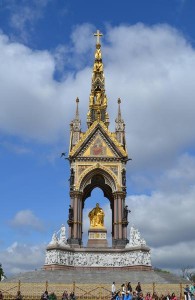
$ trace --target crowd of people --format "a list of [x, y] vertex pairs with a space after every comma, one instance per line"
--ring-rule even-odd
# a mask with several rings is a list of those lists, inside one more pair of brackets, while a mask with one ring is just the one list
[[[139, 281], [134, 290], [133, 289], [131, 285], [131, 282], [127, 282], [122, 284], [120, 289], [116, 291], [116, 286], [114, 281], [111, 288], [112, 296], [111, 300], [179, 300], [173, 291], [172, 293], [168, 292], [165, 294], [160, 294], [160, 295], [156, 292], [152, 293], [152, 294], [148, 292], [144, 295], [140, 282]], [[183, 295], [185, 300], [195, 300], [195, 283], [191, 285], [187, 285], [184, 289], [184, 293]]]
[[[53, 292], [49, 294], [48, 291], [46, 291], [42, 294], [41, 299], [42, 300], [57, 300], [57, 297], [55, 293]], [[67, 290], [65, 290], [62, 295], [61, 298], [61, 300], [76, 300], [76, 298], [74, 292], [75, 291], [71, 291], [71, 292], [72, 293], [68, 294]]]
[[[41, 296], [40, 300], [57, 300], [57, 297], [55, 293], [54, 292], [48, 293], [48, 291], [45, 291]], [[76, 300], [76, 299], [75, 295], [73, 291], [69, 294], [68, 294], [67, 290], [65, 290], [62, 295], [61, 298], [61, 300]], [[24, 299], [20, 291], [18, 291], [15, 297], [15, 300], [22, 300]], [[4, 298], [2, 291], [0, 291], [0, 300], [3, 300]], [[59, 300], [59, 297], [58, 298]]]

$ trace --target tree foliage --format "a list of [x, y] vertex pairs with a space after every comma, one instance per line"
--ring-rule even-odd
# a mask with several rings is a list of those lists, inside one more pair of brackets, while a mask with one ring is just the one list
[[1, 262], [0, 265], [0, 281], [1, 281], [5, 278], [6, 278], [3, 268]]

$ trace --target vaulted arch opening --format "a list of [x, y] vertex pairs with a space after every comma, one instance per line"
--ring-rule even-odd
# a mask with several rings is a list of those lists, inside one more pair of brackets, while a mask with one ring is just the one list
[[[116, 183], [113, 177], [107, 172], [98, 167], [97, 169], [93, 170], [86, 175], [81, 182], [80, 186], [80, 190], [82, 193], [82, 201], [83, 217], [83, 221], [87, 217], [86, 212], [88, 207], [94, 208], [97, 202], [98, 203], [97, 199], [93, 201], [94, 192], [96, 196], [98, 190], [102, 200], [101, 205], [106, 208], [105, 215], [105, 220], [108, 231], [108, 241], [110, 246], [113, 235], [114, 230], [113, 226], [114, 222], [114, 198], [113, 194], [116, 189]], [[85, 224], [83, 227], [83, 240], [85, 240]], [[91, 206], [93, 202], [93, 207]]]
[[89, 212], [95, 207], [97, 203], [99, 204], [100, 208], [102, 208], [105, 214], [104, 219], [104, 225], [107, 230], [107, 237], [108, 245], [111, 246], [112, 244], [112, 212], [109, 199], [106, 197], [102, 189], [96, 186], [90, 192], [90, 196], [86, 198], [84, 202], [83, 213], [83, 244], [84, 248], [87, 244], [88, 236], [88, 231], [90, 227]]

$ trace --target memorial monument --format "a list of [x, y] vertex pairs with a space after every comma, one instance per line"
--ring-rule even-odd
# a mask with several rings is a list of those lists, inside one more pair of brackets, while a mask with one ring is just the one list
[[[86, 123], [88, 128], [85, 133], [81, 131], [81, 123], [79, 115], [79, 98], [76, 99], [76, 112], [75, 117], [70, 125], [70, 143], [68, 159], [70, 163], [70, 201], [68, 221], [69, 231], [66, 238], [65, 226], [61, 226], [60, 237], [54, 232], [52, 239], [47, 248], [44, 269], [51, 269], [78, 268], [80, 267], [95, 268], [128, 268], [136, 270], [151, 270], [150, 250], [145, 241], [141, 239], [139, 231], [132, 226], [130, 232], [130, 241], [127, 236], [128, 218], [129, 209], [125, 202], [126, 194], [126, 165], [129, 159], [126, 146], [125, 133], [125, 124], [121, 112], [121, 100], [118, 98], [118, 111], [115, 123], [115, 132], [109, 131], [109, 116], [107, 110], [108, 101], [105, 90], [105, 81], [100, 39], [103, 35], [98, 31], [94, 34], [97, 38], [94, 62], [92, 72], [91, 91], [89, 97], [89, 104]], [[103, 191], [105, 197], [109, 200], [112, 214], [111, 234], [113, 246], [109, 247], [107, 241], [107, 230], [104, 224], [104, 220], [106, 213], [98, 204], [89, 212], [90, 226], [88, 230], [88, 240], [86, 248], [83, 245], [83, 211], [85, 204], [85, 200], [91, 196], [91, 192], [97, 187]]]

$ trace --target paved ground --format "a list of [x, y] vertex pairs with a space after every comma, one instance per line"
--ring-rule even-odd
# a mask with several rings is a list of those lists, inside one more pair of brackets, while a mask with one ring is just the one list
[[139, 281], [143, 283], [180, 283], [180, 282], [184, 283], [188, 282], [186, 280], [173, 274], [156, 271], [125, 271], [117, 270], [119, 271], [99, 270], [80, 270], [46, 270], [39, 270], [23, 273], [18, 274], [17, 276], [11, 277], [5, 280], [5, 282], [18, 282], [19, 279], [22, 282], [43, 282], [47, 281], [51, 283], [71, 283], [74, 281], [77, 283], [86, 283], [90, 284], [95, 283], [97, 284], [102, 283], [109, 283], [114, 281], [119, 282], [131, 281], [132, 283], [136, 283]]

